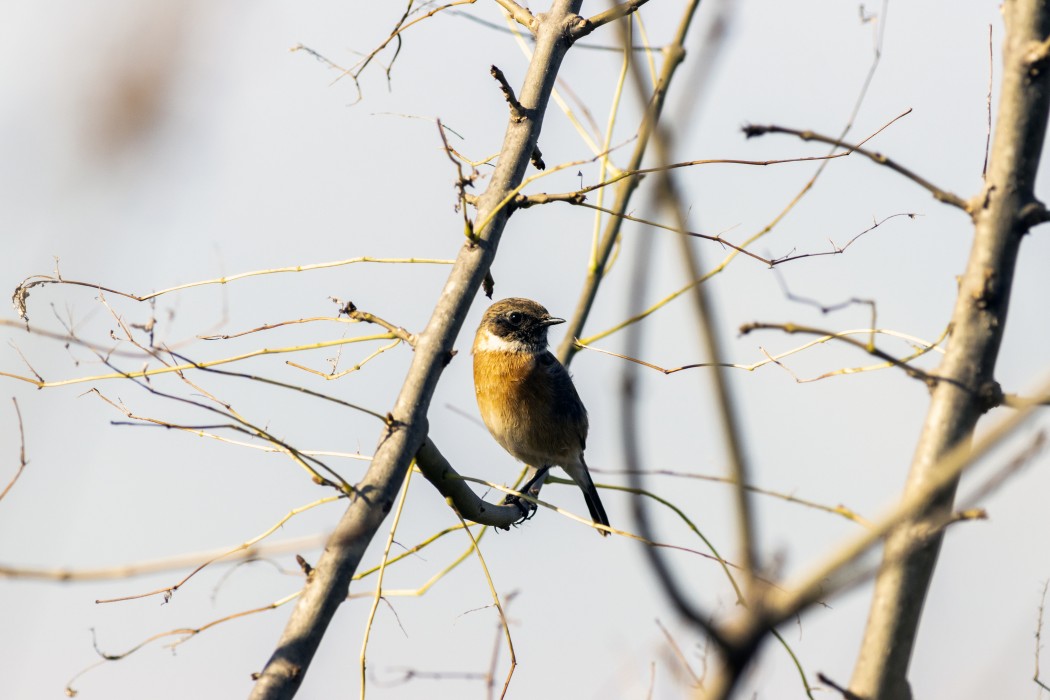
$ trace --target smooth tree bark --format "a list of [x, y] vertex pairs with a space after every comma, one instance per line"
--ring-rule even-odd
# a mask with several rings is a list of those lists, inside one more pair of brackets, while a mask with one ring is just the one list
[[[961, 443], [969, 443], [979, 417], [1001, 402], [1001, 391], [993, 375], [1005, 325], [1016, 262], [1022, 238], [1033, 224], [1045, 220], [1045, 209], [1035, 198], [1034, 185], [1044, 141], [1050, 98], [1050, 4], [1045, 0], [1008, 0], [1001, 5], [1006, 25], [1001, 95], [984, 191], [969, 203], [975, 232], [969, 260], [961, 280], [951, 323], [951, 338], [943, 361], [934, 374], [942, 378], [932, 388], [931, 401], [904, 491], [904, 498], [926, 489], [937, 477], [944, 456]], [[892, 531], [886, 542], [860, 653], [849, 688], [859, 698], [905, 700], [912, 696], [907, 677], [922, 609], [941, 545], [943, 523], [950, 514], [958, 481], [955, 477], [926, 511]]]

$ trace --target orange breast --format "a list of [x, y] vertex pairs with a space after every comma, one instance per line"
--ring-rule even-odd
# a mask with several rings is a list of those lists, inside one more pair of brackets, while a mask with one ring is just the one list
[[534, 466], [573, 464], [582, 452], [587, 430], [586, 414], [564, 368], [541, 364], [529, 353], [485, 351], [474, 354], [474, 375], [476, 396], [482, 418], [497, 442], [518, 459]]

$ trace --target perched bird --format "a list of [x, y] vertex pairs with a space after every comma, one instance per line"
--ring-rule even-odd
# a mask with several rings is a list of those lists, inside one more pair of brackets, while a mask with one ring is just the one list
[[[475, 392], [482, 418], [494, 438], [506, 451], [532, 468], [534, 472], [521, 492], [536, 495], [550, 468], [559, 465], [582, 490], [592, 521], [607, 526], [609, 521], [584, 460], [584, 451], [588, 428], [587, 412], [577, 393], [567, 370], [548, 349], [548, 327], [562, 323], [564, 319], [552, 317], [544, 307], [534, 301], [522, 298], [510, 298], [494, 303], [485, 312], [473, 344]], [[509, 496], [506, 502], [519, 504], [528, 516], [536, 506]], [[604, 537], [609, 532], [598, 530]]]

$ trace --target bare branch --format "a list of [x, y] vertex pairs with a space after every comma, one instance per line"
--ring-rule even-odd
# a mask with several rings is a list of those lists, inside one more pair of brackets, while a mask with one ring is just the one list
[[536, 18], [527, 7], [522, 6], [512, 0], [495, 0], [507, 13], [511, 17], [519, 24], [531, 33], [535, 34], [537, 29], [538, 23]]
[[880, 153], [864, 149], [861, 144], [852, 145], [839, 139], [819, 134], [810, 130], [800, 130], [774, 125], [748, 125], [743, 128], [746, 137], [750, 138], [772, 133], [780, 133], [793, 135], [804, 141], [815, 141], [845, 148], [851, 153], [855, 152], [866, 157], [876, 163], [885, 166], [911, 180], [931, 193], [937, 200], [956, 207], [973, 216], [972, 204], [957, 195], [934, 185], [920, 176]]
[[521, 509], [515, 505], [498, 505], [489, 503], [478, 497], [470, 488], [468, 484], [447, 461], [430, 438], [426, 438], [416, 457], [416, 463], [425, 476], [445, 498], [450, 500], [457, 512], [463, 517], [474, 522], [506, 529], [522, 520], [523, 515]]
[[439, 378], [451, 355], [453, 342], [493, 260], [510, 211], [503, 204], [520, 184], [538, 139], [544, 113], [562, 61], [570, 45], [567, 30], [578, 18], [581, 0], [555, 0], [549, 12], [537, 19], [535, 50], [518, 99], [534, 118], [508, 124], [504, 145], [485, 194], [479, 198], [477, 217], [482, 223], [474, 230], [477, 240], [466, 240], [425, 330], [419, 333], [411, 365], [365, 478], [356, 486], [361, 496], [353, 501], [338, 525], [292, 613], [273, 655], [260, 675], [251, 695], [253, 700], [291, 698], [300, 686], [330, 621], [345, 596], [350, 581], [368, 545], [390, 508], [410, 463], [424, 443], [428, 428], [426, 414]]
[[637, 11], [642, 6], [649, 0], [628, 0], [622, 3], [591, 17], [574, 27], [573, 36], [574, 41], [584, 37], [591, 33], [596, 29], [610, 22], [627, 17]]
[[[621, 233], [623, 221], [622, 215], [626, 214], [632, 197], [643, 179], [639, 174], [620, 180], [616, 190], [615, 201], [610, 210], [616, 214], [608, 221], [600, 241], [592, 254], [593, 260], [572, 317], [567, 324], [565, 337], [556, 354], [563, 363], [568, 365], [576, 351], [573, 339], [583, 336], [583, 329], [595, 300], [606, 271], [606, 267]], [[647, 103], [647, 109], [638, 131], [638, 136], [626, 170], [637, 174], [644, 161], [654, 129], [661, 116], [671, 82], [685, 57], [684, 46], [693, 17], [699, 4], [698, 0], [689, 4], [684, 11], [673, 40], [664, 53], [665, 59], [659, 76]]]
[[[975, 229], [969, 262], [959, 282], [959, 290], [952, 316], [952, 338], [943, 362], [935, 373], [942, 378], [933, 389], [928, 413], [914, 456], [903, 498], [905, 504], [927, 489], [931, 481], [940, 481], [945, 459], [966, 452], [979, 418], [989, 408], [985, 397], [959, 387], [995, 387], [993, 376], [1007, 318], [1011, 290], [1021, 239], [1028, 225], [1019, 213], [1035, 200], [1034, 188], [1050, 113], [1050, 75], [1034, 47], [1044, 45], [1050, 22], [1050, 6], [1037, 0], [1019, 0], [1002, 5], [1006, 24], [1000, 99], [984, 195], [966, 209], [973, 217]], [[939, 554], [940, 533], [913, 550], [915, 539], [951, 512], [958, 478], [945, 479], [936, 499], [930, 499], [887, 539], [858, 663], [849, 687], [863, 697], [910, 697], [907, 674], [923, 605]]]
[[345, 315], [351, 320], [378, 325], [386, 329], [394, 336], [402, 340], [411, 346], [415, 347], [416, 335], [409, 332], [402, 327], [390, 323], [381, 318], [370, 313], [359, 310], [351, 300], [344, 303], [340, 300], [333, 298], [331, 299], [340, 306], [340, 313]]
[[15, 474], [0, 494], [0, 501], [4, 498], [13, 487], [20, 477], [28, 463], [26, 458], [25, 447], [25, 438], [23, 422], [19, 406], [16, 398], [12, 397], [13, 402], [17, 419], [20, 439], [19, 464]]
[[520, 122], [525, 120], [527, 116], [524, 108], [517, 99], [512, 88], [501, 70], [493, 64], [490, 68], [490, 73], [495, 80], [499, 83], [500, 89], [509, 107], [511, 120], [514, 122]]
[[198, 565], [203, 561], [216, 561], [220, 559], [227, 564], [318, 548], [322, 547], [327, 537], [323, 535], [310, 535], [274, 543], [249, 544], [245, 547], [227, 548], [198, 552], [193, 552], [152, 560], [139, 561], [111, 566], [75, 569], [71, 568], [37, 568], [12, 565], [0, 565], [0, 578], [22, 579], [59, 582], [82, 582], [122, 580], [145, 575], [161, 573]]
[[[843, 342], [858, 348], [901, 369], [909, 376], [922, 381], [930, 387], [936, 386], [940, 382], [955, 382], [955, 380], [926, 372], [907, 363], [871, 345], [832, 331], [789, 323], [769, 323], [755, 322], [742, 325], [739, 330], [742, 336], [757, 330], [766, 330], [770, 329], [779, 330], [791, 334], [797, 333], [823, 336]], [[976, 395], [977, 389], [964, 387], [960, 387]]]
[[1035, 664], [1033, 680], [1040, 688], [1045, 690], [1050, 691], [1050, 687], [1041, 680], [1040, 664], [1042, 632], [1047, 593], [1050, 588], [1050, 580], [1047, 580], [1044, 585], [1038, 611], [1037, 622], [1035, 634]]
[[95, 283], [64, 279], [60, 276], [36, 275], [27, 278], [17, 286], [12, 296], [12, 301], [21, 318], [28, 322], [27, 299], [31, 290], [39, 286], [53, 284], [63, 284], [86, 287], [138, 301], [147, 301], [166, 294], [191, 288], [218, 284], [222, 285], [242, 279], [255, 276], [285, 273], [296, 273], [342, 266], [358, 263], [378, 263], [451, 264], [455, 261], [418, 258], [407, 258], [395, 259], [363, 256], [344, 260], [251, 271], [230, 276], [184, 284], [143, 295], [139, 295], [108, 288]]

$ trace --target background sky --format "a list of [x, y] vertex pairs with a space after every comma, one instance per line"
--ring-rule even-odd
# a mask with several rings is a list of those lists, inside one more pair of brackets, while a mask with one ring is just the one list
[[[443, 13], [409, 30], [388, 81], [389, 52], [361, 77], [361, 95], [326, 64], [290, 47], [302, 44], [345, 67], [385, 39], [404, 7], [381, 3], [52, 1], [6, 3], [0, 65], [0, 285], [10, 290], [31, 274], [53, 274], [136, 294], [240, 272], [366, 256], [452, 259], [463, 242], [451, 168], [432, 119], [448, 124], [452, 147], [478, 161], [499, 151], [508, 111], [487, 70], [494, 63], [518, 86], [528, 63], [490, 1]], [[913, 111], [868, 144], [963, 198], [980, 192], [990, 68], [998, 77], [1002, 22], [996, 6], [986, 2], [798, 3], [704, 3], [667, 110], [678, 160], [724, 158], [763, 160], [825, 154], [826, 149], [781, 135], [745, 141], [740, 126], [773, 123], [835, 135], [846, 125], [874, 58], [876, 31], [885, 25], [881, 57], [851, 134], [858, 141], [909, 108]], [[231, 547], [258, 535], [291, 511], [328, 495], [286, 457], [159, 428], [112, 425], [126, 418], [98, 394], [140, 416], [200, 426], [229, 422], [124, 381], [96, 380], [41, 391], [16, 379], [0, 378], [0, 483], [18, 468], [19, 427], [10, 395], [21, 408], [29, 466], [0, 506], [0, 565], [90, 570]], [[853, 298], [877, 301], [877, 327], [933, 341], [945, 330], [973, 234], [968, 218], [889, 170], [852, 156], [832, 162], [815, 188], [754, 250], [767, 257], [829, 250], [895, 213], [841, 255], [807, 258], [777, 269], [740, 256], [708, 284], [727, 358], [745, 366], [808, 340], [774, 331], [739, 335], [743, 322], [792, 322], [839, 330], [871, 327], [870, 306], [850, 305], [829, 315], [783, 291], [831, 305]], [[522, 528], [487, 535], [480, 545], [509, 615], [518, 664], [508, 697], [681, 698], [686, 677], [661, 624], [697, 672], [703, 667], [704, 642], [666, 606], [638, 544], [623, 538], [600, 539], [579, 524], [545, 510]], [[1044, 453], [979, 504], [991, 517], [951, 528], [928, 600], [910, 674], [917, 697], [1036, 697], [1033, 635], [1044, 582], [1050, 578], [1048, 460]], [[115, 316], [132, 325], [156, 320], [155, 340], [201, 361], [376, 332], [324, 320], [217, 342], [197, 336], [238, 333], [268, 323], [335, 315], [334, 296], [414, 331], [424, 327], [448, 272], [444, 265], [356, 265], [305, 273], [264, 276], [162, 296], [153, 307], [73, 285], [35, 288], [28, 301], [32, 325], [126, 351]], [[805, 383], [772, 365], [731, 374], [756, 485], [873, 517], [893, 502], [903, 483], [928, 402], [927, 389], [897, 370], [866, 372]], [[163, 631], [188, 628], [281, 599], [301, 585], [291, 552], [248, 565], [209, 567], [164, 603], [158, 596], [108, 605], [94, 602], [171, 586], [194, 566], [134, 578], [71, 583], [0, 579], [2, 696], [56, 698], [74, 675], [105, 653], [118, 654]], [[498, 621], [478, 560], [469, 558], [420, 597], [391, 597], [379, 609], [369, 646], [369, 697], [485, 697], [482, 681], [497, 639]], [[241, 698], [273, 649], [290, 607], [215, 626], [172, 650], [164, 638], [74, 681], [83, 698]], [[519, 212], [510, 220], [493, 269], [497, 297], [534, 297], [559, 316], [571, 315], [584, 278], [594, 224], [591, 212], [557, 204]], [[207, 404], [206, 391], [297, 448], [370, 455], [382, 425], [359, 412], [242, 379], [196, 374], [194, 389], [167, 375], [151, 386]], [[646, 468], [695, 475], [726, 474], [707, 370], [642, 374], [638, 425]], [[791, 200], [816, 169], [813, 162], [764, 167], [712, 165], [677, 171], [692, 228], [741, 242], [766, 226]], [[472, 393], [468, 345], [488, 300], [476, 300], [430, 409], [431, 436], [460, 472], [503, 484], [518, 468], [480, 426]], [[1028, 393], [1047, 378], [1050, 240], [1040, 227], [1024, 240], [997, 377], [1006, 392]], [[231, 368], [308, 387], [383, 413], [392, 405], [412, 355], [397, 346], [358, 371], [331, 382], [285, 363], [347, 370], [379, 347], [375, 343], [249, 359]], [[860, 527], [835, 515], [765, 497], [756, 499], [762, 559], [771, 577], [796, 574]], [[782, 630], [814, 685], [818, 671], [848, 683], [866, 616], [870, 586], [860, 586]], [[584, 351], [571, 368], [592, 420], [587, 456], [598, 482], [624, 485], [619, 395], [622, 360]], [[632, 259], [650, 245], [655, 262], [643, 303], [653, 303], [686, 283], [677, 242], [667, 233], [627, 223], [621, 251], [584, 332], [599, 333], [626, 317]], [[301, 698], [354, 697], [358, 692], [358, 660], [374, 577], [354, 585], [303, 685]], [[88, 377], [109, 371], [89, 349], [26, 333], [10, 309], [3, 317], [0, 371], [49, 379]], [[728, 488], [679, 475], [647, 478], [647, 487], [681, 507], [727, 558], [735, 556]], [[618, 53], [580, 46], [565, 60], [560, 91], [605, 127], [621, 59]], [[644, 322], [643, 359], [668, 368], [703, 361], [690, 302], [683, 296]], [[419, 476], [412, 481], [393, 552], [457, 523], [442, 498]], [[676, 551], [668, 555], [694, 598], [717, 614], [734, 613], [733, 593], [716, 564]], [[387, 571], [386, 588], [416, 590], [469, 545], [457, 531]], [[740, 697], [803, 697], [798, 676], [783, 648], [767, 645]], [[592, 156], [565, 115], [552, 105], [539, 142], [548, 166]], [[824, 344], [784, 360], [799, 379], [872, 363], [855, 349]], [[288, 520], [273, 541], [326, 534], [345, 508], [334, 502]], [[530, 191], [566, 192], [598, 180], [598, 167], [589, 162], [542, 179]], [[964, 479], [963, 494], [1030, 443], [1044, 416]], [[652, 2], [641, 13], [654, 45], [669, 41], [680, 4]], [[662, 511], [660, 540], [703, 550], [682, 522]], [[633, 530], [626, 494], [602, 492], [613, 526]], [[543, 497], [575, 513], [586, 512], [575, 488], [549, 486]], [[611, 143], [628, 143], [637, 125], [637, 104], [628, 98]], [[351, 482], [364, 473], [365, 460], [324, 458]], [[704, 270], [721, 263], [728, 250], [697, 240]], [[718, 18], [726, 24], [717, 52], [704, 53], [705, 38]], [[143, 358], [117, 353], [109, 358], [119, 369], [138, 369]], [[615, 46], [611, 27], [587, 38], [589, 46]], [[632, 211], [666, 221], [641, 193]], [[879, 347], [904, 356], [909, 344], [881, 335]], [[386, 537], [384, 526], [365, 559], [376, 564]], [[617, 352], [625, 340], [619, 333], [595, 344]], [[318, 544], [293, 550], [316, 562]], [[500, 647], [497, 677], [507, 674], [506, 650]]]

